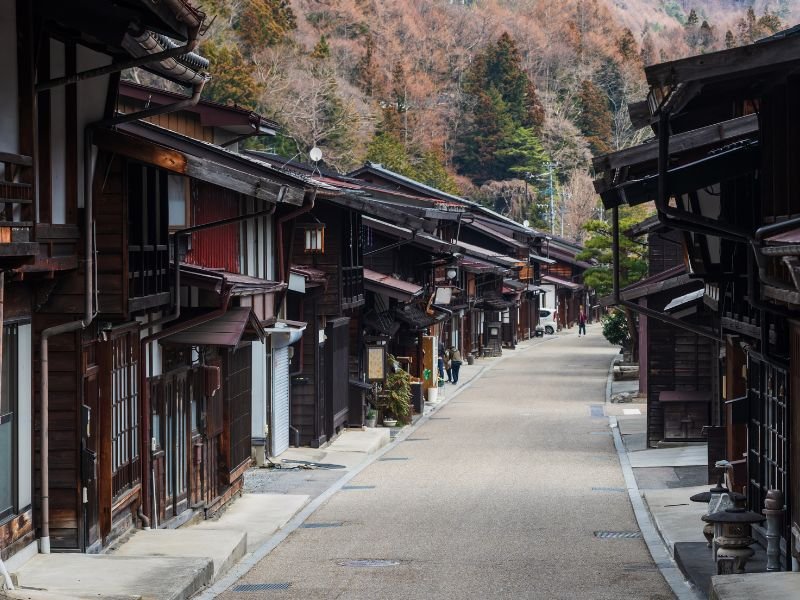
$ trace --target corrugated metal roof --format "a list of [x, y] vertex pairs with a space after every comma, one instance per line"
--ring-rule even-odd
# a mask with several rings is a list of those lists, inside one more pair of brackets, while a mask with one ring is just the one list
[[574, 291], [582, 289], [584, 286], [580, 284], [562, 279], [547, 275], [542, 277], [542, 281], [546, 281], [569, 289]]
[[407, 282], [397, 278], [364, 268], [364, 286], [367, 290], [386, 295], [401, 301], [410, 301], [422, 294], [423, 290], [422, 286], [412, 283]]
[[252, 309], [248, 307], [235, 307], [228, 310], [224, 315], [200, 324], [178, 333], [166, 337], [160, 342], [167, 344], [198, 346], [213, 346], [236, 347], [244, 337], [246, 332], [263, 341], [265, 337], [264, 329]]
[[182, 284], [188, 285], [221, 293], [225, 288], [229, 288], [231, 296], [247, 296], [281, 291], [286, 288], [286, 284], [281, 282], [267, 280], [213, 268], [208, 268], [182, 263], [180, 267]]

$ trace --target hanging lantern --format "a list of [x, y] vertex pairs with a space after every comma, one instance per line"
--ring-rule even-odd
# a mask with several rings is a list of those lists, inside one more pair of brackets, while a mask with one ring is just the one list
[[301, 225], [304, 229], [304, 247], [305, 253], [314, 254], [320, 254], [324, 253], [324, 237], [325, 225], [320, 223], [308, 223]]

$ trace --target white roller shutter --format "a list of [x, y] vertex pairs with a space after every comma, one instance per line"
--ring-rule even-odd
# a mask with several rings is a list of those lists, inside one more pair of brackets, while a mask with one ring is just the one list
[[272, 405], [271, 409], [270, 438], [270, 455], [277, 456], [289, 448], [290, 385], [289, 378], [289, 358], [288, 347], [273, 349]]

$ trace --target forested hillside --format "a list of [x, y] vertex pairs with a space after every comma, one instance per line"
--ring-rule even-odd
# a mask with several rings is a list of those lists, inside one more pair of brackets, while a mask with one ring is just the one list
[[545, 228], [550, 194], [554, 193], [559, 208], [555, 225], [572, 238], [581, 236], [580, 225], [597, 211], [589, 173], [591, 155], [623, 147], [647, 135], [630, 129], [626, 104], [645, 95], [642, 65], [746, 43], [793, 24], [798, 2], [728, 0], [380, 0], [211, 0], [203, 7], [215, 20], [204, 37], [201, 52], [211, 59], [214, 78], [208, 88], [207, 98], [254, 108], [283, 125], [284, 136], [269, 146], [288, 157], [305, 155], [313, 145], [321, 147], [326, 165], [344, 172], [370, 159], [441, 188], [471, 196]]

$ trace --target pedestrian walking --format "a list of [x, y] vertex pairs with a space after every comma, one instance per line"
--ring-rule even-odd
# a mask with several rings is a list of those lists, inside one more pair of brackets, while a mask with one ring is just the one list
[[578, 320], [579, 328], [578, 333], [579, 337], [581, 334], [586, 335], [586, 325], [587, 317], [585, 312], [583, 308], [581, 307]]
[[462, 358], [460, 353], [458, 349], [454, 346], [452, 346], [449, 352], [451, 375], [452, 379], [452, 383], [455, 384], [458, 382], [459, 373], [462, 362]]
[[[446, 351], [444, 343], [440, 343], [438, 350], [438, 360], [437, 362], [439, 379], [444, 379], [445, 373], [445, 359]], [[448, 381], [449, 379], [449, 373], [448, 375]]]
[[444, 367], [447, 377], [447, 382], [452, 382], [452, 366], [450, 352], [449, 350], [445, 350], [443, 357]]

